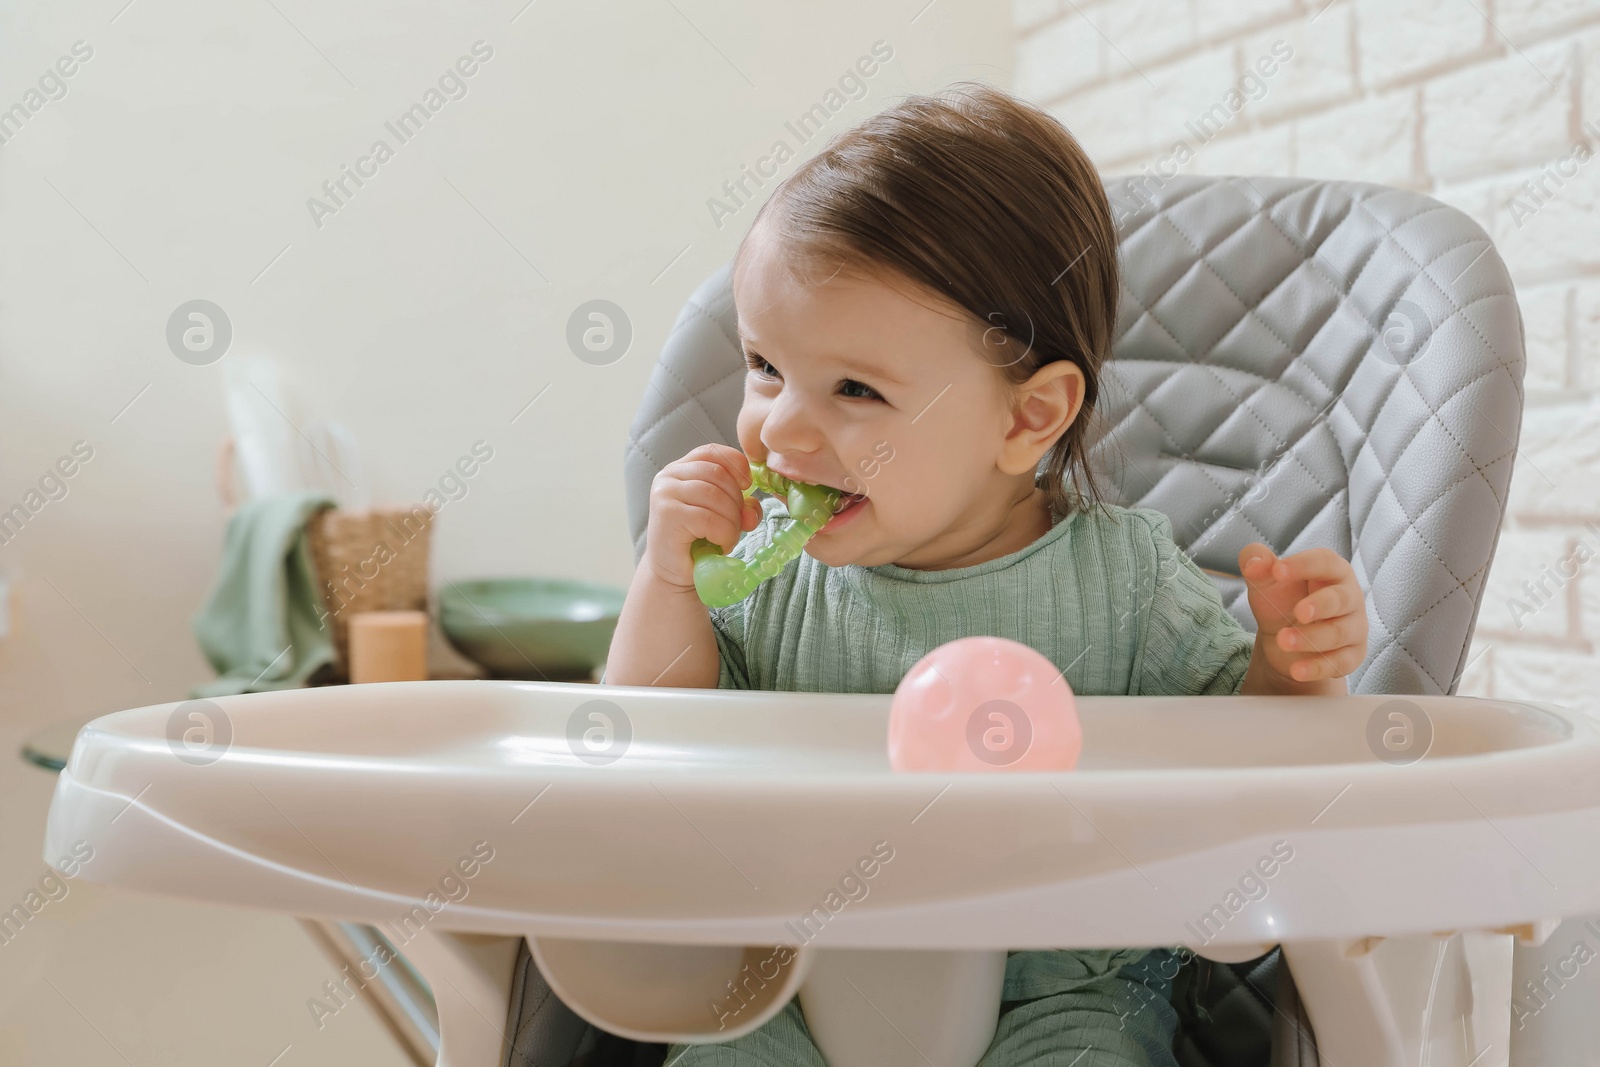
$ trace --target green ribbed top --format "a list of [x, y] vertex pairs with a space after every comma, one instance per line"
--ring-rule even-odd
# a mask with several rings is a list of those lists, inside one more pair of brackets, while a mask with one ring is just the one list
[[[1213, 695], [1238, 693], [1252, 653], [1255, 638], [1227, 611], [1213, 582], [1172, 540], [1170, 518], [1155, 509], [1109, 506], [1074, 512], [1037, 540], [1016, 552], [971, 566], [930, 572], [894, 565], [829, 567], [805, 553], [739, 604], [710, 611], [720, 655], [719, 688], [890, 694], [917, 661], [941, 644], [974, 634], [1006, 637], [1036, 649], [1057, 665], [1076, 695]], [[1145, 950], [1017, 951], [1008, 958], [1004, 999], [1028, 999], [1080, 988], [1146, 956]], [[763, 498], [763, 520], [732, 552], [745, 559], [765, 544], [784, 514], [781, 500]]]
[[[1170, 519], [1158, 510], [1109, 506], [1072, 513], [1031, 544], [1005, 556], [966, 567], [928, 572], [891, 565], [830, 567], [805, 553], [747, 598], [729, 607], [709, 611], [721, 655], [718, 688], [888, 694], [923, 656], [941, 644], [972, 635], [1000, 636], [1031, 646], [1053, 661], [1078, 695], [1206, 695], [1238, 693], [1255, 640], [1226, 609], [1213, 582], [1172, 540]], [[732, 551], [744, 560], [765, 544], [784, 513], [781, 500], [763, 498], [763, 520]]]

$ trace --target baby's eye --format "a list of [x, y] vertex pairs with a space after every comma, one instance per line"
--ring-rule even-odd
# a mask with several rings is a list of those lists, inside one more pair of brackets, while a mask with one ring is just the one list
[[748, 368], [764, 376], [775, 378], [779, 376], [775, 368], [762, 357], [757, 354], [746, 352], [743, 357]]
[[[877, 391], [859, 381], [847, 379], [841, 382], [841, 390], [848, 396], [857, 397], [866, 399], [881, 398]], [[848, 391], [853, 387], [864, 390], [864, 394], [853, 394]]]

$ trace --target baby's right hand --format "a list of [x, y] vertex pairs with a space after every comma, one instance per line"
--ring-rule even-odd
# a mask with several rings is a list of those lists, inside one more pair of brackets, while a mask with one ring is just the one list
[[705, 538], [730, 551], [744, 533], [759, 524], [763, 512], [759, 501], [742, 493], [752, 483], [747, 456], [737, 449], [721, 444], [705, 444], [663, 468], [652, 481], [644, 562], [662, 583], [693, 592], [694, 588], [694, 563], [690, 547], [697, 538]]

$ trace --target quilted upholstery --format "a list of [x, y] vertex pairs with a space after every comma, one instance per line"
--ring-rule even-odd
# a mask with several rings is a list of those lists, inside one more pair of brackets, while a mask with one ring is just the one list
[[[1466, 215], [1425, 195], [1372, 184], [1258, 177], [1107, 179], [1120, 234], [1124, 284], [1113, 357], [1106, 367], [1090, 452], [1112, 503], [1156, 508], [1171, 517], [1175, 539], [1216, 582], [1228, 608], [1248, 630], [1255, 628], [1235, 562], [1242, 546], [1258, 539], [1282, 554], [1325, 545], [1351, 560], [1368, 599], [1370, 655], [1349, 680], [1354, 693], [1452, 693], [1460, 680], [1503, 516], [1522, 413], [1523, 329], [1508, 272], [1483, 230]], [[661, 467], [708, 440], [734, 445], [744, 375], [726, 266], [694, 293], [663, 349], [626, 443], [625, 482], [636, 560], [643, 554], [650, 482]]]
[[[1112, 503], [1156, 508], [1171, 517], [1175, 539], [1213, 578], [1229, 610], [1252, 632], [1255, 626], [1235, 563], [1241, 547], [1258, 539], [1282, 554], [1325, 545], [1351, 560], [1368, 599], [1369, 657], [1349, 679], [1353, 693], [1453, 693], [1460, 680], [1503, 517], [1522, 416], [1523, 328], [1508, 272], [1480, 226], [1458, 211], [1421, 194], [1365, 183], [1238, 177], [1107, 179], [1120, 235], [1123, 287], [1116, 339], [1091, 432], [1091, 457]], [[744, 385], [727, 266], [694, 293], [663, 349], [626, 443], [624, 479], [636, 560], [644, 549], [650, 483], [661, 467], [708, 440], [732, 445]], [[1305, 1015], [1276, 950], [1255, 975], [1281, 970], [1274, 1013], [1273, 1063], [1311, 1067], [1318, 1061]], [[1209, 970], [1239, 986], [1232, 968]]]
[[514, 966], [507, 1023], [505, 1057], [501, 1067], [541, 1067], [571, 1063], [593, 1028], [559, 1000], [533, 961], [527, 941], [523, 938], [519, 945], [519, 954]]

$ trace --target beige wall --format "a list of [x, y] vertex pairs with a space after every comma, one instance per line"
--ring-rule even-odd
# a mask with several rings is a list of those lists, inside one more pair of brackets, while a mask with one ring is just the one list
[[[719, 0], [499, 3], [123, 2], [94, 7], [27, 0], [0, 8], [0, 111], [20, 102], [80, 39], [89, 56], [0, 147], [0, 512], [19, 502], [78, 440], [94, 452], [0, 551], [0, 573], [12, 580], [13, 623], [0, 657], [0, 900], [9, 909], [45, 875], [40, 845], [54, 777], [16, 759], [22, 738], [43, 724], [178, 698], [209, 672], [188, 628], [215, 571], [225, 526], [213, 485], [214, 450], [225, 429], [218, 364], [190, 366], [167, 349], [164, 325], [178, 304], [201, 297], [221, 305], [235, 326], [235, 354], [272, 349], [311, 383], [322, 410], [348, 423], [367, 448], [362, 487], [381, 503], [420, 499], [480, 439], [496, 452], [437, 518], [433, 579], [528, 572], [627, 583], [633, 569], [620, 476], [625, 434], [655, 356], [689, 290], [729, 256], [753, 208], [714, 225], [706, 201], [770, 149], [880, 39], [895, 53], [824, 127], [838, 130], [901, 94], [972, 76], [1008, 84], [1012, 51], [1009, 9], [975, 0], [864, 5], [845, 0], [779, 6]], [[0, 1062], [8, 1064], [400, 1064], [406, 1059], [364, 1006], [317, 1027], [305, 1003], [338, 973], [288, 917], [143, 898], [77, 880], [0, 951]], [[305, 204], [478, 39], [495, 53], [347, 202], [318, 229]], [[566, 347], [566, 321], [580, 303], [602, 297], [622, 306], [635, 328], [627, 356], [605, 367], [583, 363]]]
[[[1074, 0], [1017, 0], [1019, 93], [1047, 106], [1077, 134], [1105, 173], [1138, 173], [1186, 143], [1194, 155], [1182, 172], [1298, 175], [1365, 180], [1422, 190], [1469, 213], [1487, 229], [1512, 271], [1528, 332], [1527, 408], [1508, 510], [1461, 693], [1547, 700], [1600, 712], [1595, 641], [1600, 635], [1600, 504], [1600, 244], [1600, 98], [1600, 3], [1587, 0]], [[1190, 123], [1221, 102], [1231, 116], [1196, 133]]]
[[[188, 629], [219, 560], [225, 520], [213, 489], [214, 450], [225, 429], [218, 364], [193, 367], [167, 349], [165, 323], [178, 304], [200, 297], [221, 305], [236, 331], [232, 351], [273, 350], [311, 383], [322, 411], [347, 423], [367, 449], [362, 487], [381, 503], [417, 500], [481, 439], [495, 455], [437, 518], [433, 580], [500, 574], [583, 576], [626, 586], [633, 566], [620, 479], [624, 439], [654, 356], [689, 291], [731, 253], [754, 208], [715, 221], [707, 202], [785, 138], [798, 155], [811, 153], [784, 126], [816, 104], [843, 103], [821, 132], [834, 133], [900, 95], [972, 76], [1008, 84], [1012, 51], [1009, 8], [976, 0], [897, 4], [750, 5], [702, 0], [582, 4], [208, 4], [182, 1], [101, 9], [28, 2], [0, 12], [0, 109], [19, 103], [67, 56], [64, 97], [43, 102], [0, 148], [0, 511], [18, 502], [81, 439], [94, 455], [0, 552], [0, 571], [13, 581], [13, 632], [0, 641], [0, 691], [7, 720], [34, 723], [179, 698], [209, 672]], [[602, 297], [623, 307], [635, 331], [627, 356], [605, 367], [582, 363], [566, 346], [567, 319], [579, 304]], [[385, 128], [480, 40], [493, 52], [407, 143]], [[383, 137], [394, 151], [335, 213], [315, 219], [307, 203]], [[827, 95], [878, 40], [894, 53], [851, 98]]]

